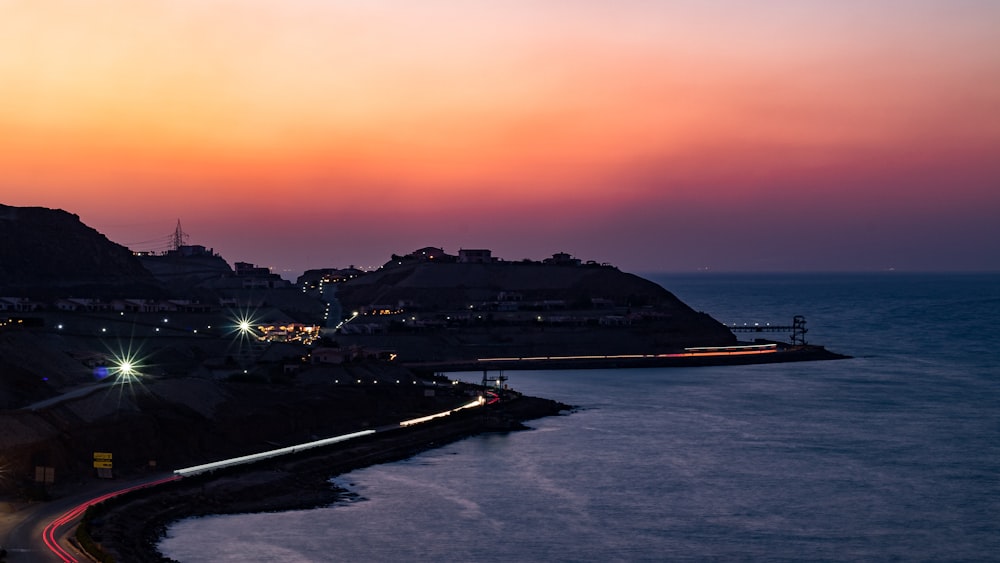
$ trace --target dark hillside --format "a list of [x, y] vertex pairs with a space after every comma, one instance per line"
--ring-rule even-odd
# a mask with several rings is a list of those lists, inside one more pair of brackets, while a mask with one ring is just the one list
[[338, 284], [337, 298], [345, 317], [357, 312], [337, 337], [341, 345], [391, 351], [405, 364], [460, 362], [492, 357], [647, 354], [678, 350], [687, 346], [732, 344], [736, 339], [730, 330], [705, 314], [696, 312], [660, 285], [610, 266], [527, 262], [464, 263], [426, 260], [387, 266], [375, 272]]
[[415, 302], [423, 308], [434, 310], [458, 308], [477, 302], [496, 300], [501, 292], [518, 294], [518, 299], [524, 301], [562, 300], [571, 305], [585, 302], [589, 308], [592, 299], [610, 300], [615, 306], [652, 307], [690, 310], [670, 292], [655, 283], [608, 266], [559, 265], [536, 263], [505, 262], [482, 264], [420, 262], [387, 268], [351, 280], [341, 285], [338, 296], [346, 310], [403, 300]]
[[65, 211], [36, 207], [16, 207], [0, 205], [0, 296], [36, 297], [81, 294], [92, 296], [102, 296], [127, 293], [131, 297], [157, 295], [160, 290], [157, 282], [128, 249], [110, 241], [102, 234], [81, 222], [78, 216]]

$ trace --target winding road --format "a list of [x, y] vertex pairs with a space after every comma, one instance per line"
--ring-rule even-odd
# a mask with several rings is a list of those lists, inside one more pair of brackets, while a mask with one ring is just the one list
[[[99, 502], [136, 489], [152, 486], [181, 478], [176, 475], [159, 474], [132, 481], [125, 486], [120, 482], [105, 482], [78, 493], [22, 509], [16, 513], [16, 521], [8, 528], [6, 536], [0, 542], [8, 552], [7, 559], [10, 563], [25, 562], [38, 563], [59, 562], [66, 563], [84, 561], [90, 561], [68, 539], [88, 507]], [[5, 519], [13, 519], [9, 514]]]
[[8, 549], [7, 562], [12, 563], [26, 562], [35, 563], [75, 563], [92, 560], [82, 553], [70, 539], [73, 532], [88, 507], [119, 495], [139, 489], [151, 487], [180, 479], [187, 475], [192, 475], [236, 465], [249, 463], [344, 441], [373, 433], [399, 429], [449, 415], [460, 410], [482, 406], [485, 401], [477, 400], [450, 410], [401, 422], [397, 425], [389, 425], [376, 430], [366, 430], [288, 447], [177, 470], [170, 474], [161, 473], [132, 481], [125, 485], [113, 481], [99, 483], [79, 493], [29, 507], [21, 510], [14, 515], [0, 515], [0, 534], [6, 530], [6, 537], [0, 536], [0, 545]]

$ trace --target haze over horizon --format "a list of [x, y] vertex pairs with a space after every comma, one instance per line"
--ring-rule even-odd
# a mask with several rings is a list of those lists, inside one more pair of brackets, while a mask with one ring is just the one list
[[381, 0], [363, 2], [176, 0], [125, 1], [0, 0], [0, 204], [64, 208], [112, 240], [136, 250], [163, 250], [179, 218], [192, 243], [212, 247], [229, 261], [249, 261], [281, 273], [323, 267], [372, 266], [421, 247], [488, 248], [506, 260], [541, 259], [559, 251], [631, 271], [974, 271], [1000, 271], [1000, 39], [1000, 1], [702, 1], [430, 0], [416, 4]]

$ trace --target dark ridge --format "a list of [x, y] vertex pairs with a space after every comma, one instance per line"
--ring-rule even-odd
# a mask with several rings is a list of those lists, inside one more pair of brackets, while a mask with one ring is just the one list
[[94, 229], [83, 224], [77, 215], [65, 211], [38, 207], [16, 207], [0, 205], [0, 295], [13, 295], [36, 298], [81, 294], [96, 297], [127, 294], [131, 297], [160, 296], [163, 292], [159, 283], [142, 265], [129, 249], [111, 241]]

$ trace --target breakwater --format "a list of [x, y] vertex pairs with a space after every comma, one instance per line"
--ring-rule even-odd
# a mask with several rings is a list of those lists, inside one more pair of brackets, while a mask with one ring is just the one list
[[[330, 485], [330, 477], [355, 469], [410, 457], [421, 451], [493, 429], [484, 413], [474, 409], [417, 425], [365, 435], [356, 439], [279, 458], [272, 458], [253, 465], [233, 467], [172, 482], [160, 487], [129, 493], [97, 507], [82, 526], [102, 551], [121, 561], [170, 561], [156, 551], [156, 544], [169, 523], [192, 516], [304, 509], [331, 504], [341, 498], [345, 492]], [[508, 420], [518, 422], [558, 414], [569, 409], [568, 405], [545, 399], [520, 396], [506, 404], [503, 411]]]
[[509, 370], [543, 370], [687, 367], [741, 365], [846, 359], [850, 356], [832, 352], [821, 346], [810, 345], [794, 346], [779, 345], [772, 349], [761, 349], [750, 351], [740, 350], [741, 346], [721, 347], [716, 351], [663, 354], [626, 354], [559, 356], [529, 356], [495, 357], [466, 361], [407, 363], [407, 367], [417, 372], [449, 372]]

